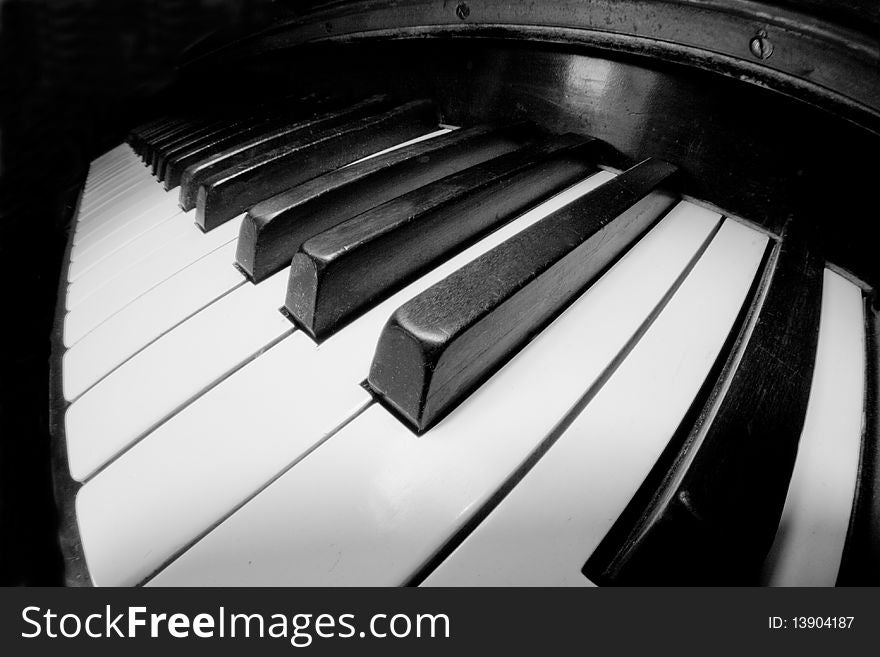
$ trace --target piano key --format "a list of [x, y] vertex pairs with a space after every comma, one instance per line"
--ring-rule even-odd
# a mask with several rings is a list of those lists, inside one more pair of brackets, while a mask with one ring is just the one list
[[168, 198], [169, 194], [165, 192], [151, 180], [139, 181], [136, 186], [123, 191], [119, 195], [103, 204], [93, 212], [83, 215], [83, 221], [77, 225], [77, 229], [73, 237], [73, 244], [79, 244], [95, 240], [95, 235], [101, 235], [114, 228], [123, 221], [126, 216], [132, 216], [138, 207], [147, 207], [160, 203]]
[[860, 289], [840, 276], [825, 269], [821, 313], [816, 360], [806, 417], [782, 514], [773, 544], [765, 566], [765, 584], [773, 586], [834, 586], [837, 576], [847, 532], [858, 470], [864, 395], [865, 350], [862, 294]]
[[87, 267], [158, 225], [174, 217], [184, 217], [172, 195], [154, 203], [143, 203], [129, 208], [118, 216], [118, 221], [103, 227], [97, 232], [79, 244], [73, 244], [71, 251], [72, 271], [75, 264], [79, 267]]
[[[674, 166], [661, 161], [646, 160], [582, 199], [511, 239], [397, 310], [382, 332], [368, 380], [371, 389], [418, 431], [423, 431], [459, 403], [474, 387], [484, 380], [642, 235], [674, 202], [670, 193], [658, 189], [677, 171]], [[292, 273], [296, 270], [298, 254], [293, 260]]]
[[[514, 359], [452, 414], [420, 438], [375, 403], [272, 482], [152, 579], [150, 585], [232, 584], [319, 585], [397, 585], [406, 582], [526, 458], [611, 363], [714, 232], [718, 216], [703, 210], [670, 214], [596, 284]], [[107, 554], [133, 549], [140, 554], [156, 548], [150, 536], [136, 538], [130, 547], [118, 544], [102, 548]], [[500, 243], [518, 220], [477, 244]], [[347, 336], [363, 317], [322, 344], [319, 350]], [[121, 459], [84, 486], [83, 492], [118, 465]], [[184, 506], [183, 494], [162, 508]], [[116, 488], [102, 490], [104, 499], [117, 495]], [[107, 518], [118, 513], [106, 507], [99, 511]], [[473, 259], [479, 247], [460, 255]], [[529, 409], [527, 413], [510, 413], [511, 408]], [[535, 211], [528, 219], [530, 224], [540, 218]], [[134, 448], [149, 444], [152, 436]], [[620, 295], [621, 284], [629, 293]], [[92, 501], [99, 491], [90, 491]]]
[[369, 116], [280, 146], [262, 155], [205, 179], [198, 188], [196, 207], [196, 222], [208, 232], [262, 200], [314, 177], [404, 140], [417, 136], [436, 126], [436, 111], [429, 101], [414, 101], [375, 116]]
[[510, 151], [524, 144], [527, 134], [535, 135], [524, 124], [503, 128], [480, 126], [459, 131], [339, 169], [313, 179], [255, 205], [248, 213], [242, 226], [236, 257], [238, 264], [254, 281], [258, 282], [289, 264], [292, 257], [307, 239], [358, 214], [457, 171]]
[[133, 172], [108, 182], [105, 187], [91, 190], [81, 206], [79, 213], [84, 226], [90, 222], [94, 216], [99, 216], [115, 204], [116, 207], [125, 207], [126, 196], [141, 189], [155, 191], [154, 183], [146, 172]]
[[[188, 401], [293, 329], [276, 308], [287, 281], [287, 271], [278, 276], [254, 288], [247, 286], [238, 288], [209, 306], [143, 349], [76, 400], [69, 408], [65, 419], [70, 471], [75, 479], [83, 481], [106, 461]], [[172, 381], [166, 380], [169, 371], [177, 372]], [[180, 225], [187, 231], [197, 231], [192, 225]], [[144, 239], [136, 241], [143, 246]]]
[[65, 399], [72, 400], [135, 353], [169, 330], [218, 298], [245, 282], [244, 278], [231, 264], [234, 253], [234, 244], [227, 244], [153, 288], [86, 334], [65, 352], [62, 361], [62, 384]]
[[163, 115], [144, 122], [136, 126], [129, 131], [128, 138], [131, 139], [135, 139], [148, 132], [155, 129], [164, 124], [178, 119], [171, 115]]
[[109, 460], [214, 384], [294, 330], [277, 309], [277, 300], [282, 297], [286, 278], [282, 272], [255, 287], [241, 286], [199, 312], [140, 351], [75, 400], [65, 414], [65, 431], [71, 476], [78, 481], [84, 481]]
[[92, 162], [89, 168], [84, 186], [84, 192], [89, 192], [99, 186], [105, 184], [114, 177], [134, 170], [136, 163], [132, 160], [128, 159], [124, 159], [120, 156], [115, 162], [109, 163], [103, 167], [99, 167]]
[[209, 158], [214, 155], [254, 137], [259, 134], [282, 128], [291, 123], [291, 119], [276, 119], [267, 121], [244, 123], [207, 139], [201, 140], [186, 150], [182, 149], [177, 153], [169, 153], [166, 159], [162, 179], [164, 183], [163, 188], [169, 191], [179, 186], [184, 172], [189, 167]]
[[136, 128], [129, 134], [129, 138], [136, 153], [139, 153], [142, 145], [145, 141], [178, 126], [191, 123], [192, 119], [180, 116], [173, 116], [164, 121], [160, 121], [153, 125]]
[[101, 175], [108, 168], [114, 166], [118, 163], [123, 161], [127, 161], [130, 156], [130, 148], [127, 144], [123, 142], [97, 157], [90, 163], [89, 177], [96, 175]]
[[696, 406], [703, 408], [692, 427], [684, 427], [674, 446], [658, 462], [649, 478], [659, 486], [641, 491], [584, 566], [583, 573], [597, 584], [663, 583], [707, 585], [757, 583], [764, 560], [772, 544], [783, 507], [806, 410], [814, 366], [822, 288], [822, 263], [801, 224], [789, 222], [761, 292], [718, 378], [708, 383]]
[[380, 301], [444, 258], [450, 256], [530, 207], [565, 188], [597, 168], [589, 156], [597, 142], [574, 135], [565, 135], [544, 143], [534, 144], [468, 168], [380, 205], [309, 239], [293, 257], [285, 308], [300, 326], [316, 339], [323, 339], [371, 305]]
[[[102, 194], [106, 191], [118, 186], [136, 177], [141, 179], [149, 175], [143, 168], [141, 164], [132, 156], [127, 161], [121, 162], [100, 176], [90, 176], [84, 189], [86, 196], [93, 196]], [[84, 197], [84, 201], [88, 200], [91, 205], [92, 200]]]
[[[111, 279], [120, 272], [138, 262], [162, 246], [184, 234], [197, 229], [194, 225], [184, 220], [173, 220], [180, 215], [176, 213], [169, 216], [166, 220], [112, 251], [94, 259], [85, 260], [81, 258], [71, 265], [68, 271], [68, 279], [72, 289], [74, 283], [88, 286], [94, 289]], [[80, 265], [74, 268], [74, 264]]]
[[186, 133], [155, 148], [152, 157], [149, 168], [153, 176], [161, 181], [161, 167], [168, 153], [172, 152], [181, 147], [190, 144], [203, 138], [209, 137], [228, 129], [237, 123], [229, 119], [219, 120], [199, 129]]
[[[85, 484], [78, 496], [78, 517], [91, 574], [100, 583], [135, 583], [146, 577], [251, 496], [286, 466], [302, 457], [370, 402], [369, 394], [359, 385], [368, 370], [371, 350], [388, 315], [397, 305], [540, 217], [612, 177], [605, 171], [575, 186], [503, 228], [441, 266], [317, 347], [299, 330], [241, 369], [152, 432]], [[142, 521], [170, 505], [163, 531], [141, 535], [149, 526]], [[110, 529], [106, 522], [119, 514], [107, 505], [119, 505], [131, 527]], [[178, 503], [189, 498], [194, 486], [199, 490], [200, 504]], [[133, 548], [139, 556], [148, 551], [147, 559], [127, 559]], [[291, 376], [291, 363], [297, 371], [307, 376]], [[296, 416], [296, 429], [291, 432], [290, 417]], [[153, 483], [163, 481], [158, 495]], [[128, 486], [136, 480], [144, 484]]]
[[[421, 583], [428, 586], [579, 586], [591, 584], [580, 572], [585, 555], [592, 552], [629, 501], [675, 431], [717, 359], [747, 297], [769, 240], [764, 235], [728, 219], [654, 322], [598, 391], [588, 390], [582, 402], [528, 461], [533, 467], [520, 469], [510, 479], [511, 491], [494, 506], [492, 502], [477, 515], [485, 518], [444, 558], [434, 570]], [[626, 412], [637, 399], [637, 412]]]
[[836, 584], [840, 586], [880, 586], [880, 441], [878, 429], [880, 377], [878, 366], [880, 355], [880, 326], [872, 293], [865, 303], [866, 353], [866, 381], [864, 422], [857, 484], [849, 528]]
[[389, 105], [389, 99], [384, 96], [374, 96], [340, 110], [325, 113], [308, 120], [297, 120], [278, 128], [274, 128], [228, 148], [188, 167], [181, 176], [179, 198], [179, 204], [185, 211], [196, 208], [199, 188], [204, 181], [218, 173], [254, 159], [276, 148], [342, 124], [382, 110]]
[[141, 152], [142, 158], [145, 164], [149, 167], [156, 149], [160, 148], [182, 136], [204, 129], [204, 128], [217, 123], [217, 120], [202, 119], [187, 122], [170, 129], [145, 140]]
[[164, 170], [162, 172], [163, 188], [167, 191], [179, 186], [184, 172], [187, 168], [209, 159], [213, 156], [256, 137], [294, 125], [306, 122], [311, 114], [313, 119], [319, 116], [318, 112], [326, 103], [310, 104], [305, 108], [300, 104], [280, 103], [261, 108], [260, 117], [240, 122], [235, 126], [207, 139], [202, 139], [191, 147], [175, 154], [170, 152], [166, 158]]
[[[107, 319], [150, 286], [213, 249], [221, 242], [225, 243], [236, 239], [237, 225], [223, 227], [215, 237], [205, 236], [195, 229], [178, 234], [180, 242], [172, 245], [168, 241], [163, 248], [146, 253], [117, 272], [117, 276], [92, 293], [84, 312], [82, 305], [71, 308], [75, 311], [65, 318], [64, 344], [70, 347], [88, 331]], [[95, 259], [109, 258], [114, 253], [132, 248], [136, 249], [143, 243], [150, 245], [150, 234], [169, 221], [178, 222], [189, 217], [169, 217], [169, 209], [165, 206], [162, 212], [152, 212], [123, 225], [92, 248], [79, 256], [78, 263], [88, 258], [90, 268], [96, 266]], [[438, 136], [446, 131], [435, 131], [390, 147], [396, 150]], [[174, 232], [174, 226], [160, 230], [159, 241], [163, 235]], [[80, 303], [83, 296], [89, 294], [89, 289], [84, 289], [73, 301]], [[77, 268], [76, 274], [80, 276], [87, 267]], [[221, 280], [228, 280], [228, 272], [224, 271], [221, 276]], [[233, 284], [239, 284], [241, 279], [235, 278]]]
[[182, 233], [178, 239], [166, 244], [94, 289], [78, 282], [71, 284], [68, 290], [68, 311], [64, 324], [65, 340], [70, 340], [72, 344], [91, 329], [147, 291], [216, 249], [235, 240], [241, 221], [240, 217], [207, 236], [194, 227]]
[[[200, 136], [192, 136], [169, 148], [160, 156], [157, 163], [156, 176], [158, 180], [165, 181], [172, 163], [180, 161], [189, 156], [191, 163], [199, 159], [193, 159], [193, 153], [204, 153], [206, 148], [239, 135], [250, 133], [264, 125], [268, 121], [251, 116], [230, 121], [224, 125]], [[166, 191], [170, 189], [169, 185], [163, 187]]]

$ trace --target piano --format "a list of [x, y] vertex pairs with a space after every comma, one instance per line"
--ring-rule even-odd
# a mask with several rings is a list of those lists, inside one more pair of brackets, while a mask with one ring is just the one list
[[[794, 2], [457, 2], [381, 1], [327, 4], [237, 40], [196, 49], [180, 71], [180, 103], [131, 128], [127, 140], [92, 161], [70, 227], [53, 337], [52, 411], [54, 470], [68, 585], [232, 585], [350, 586], [875, 585], [880, 581], [877, 264], [870, 226], [876, 219], [876, 148], [880, 143], [880, 85], [876, 14], [855, 3]], [[278, 91], [248, 100], [248, 84]], [[220, 103], [229, 85], [244, 93]]]

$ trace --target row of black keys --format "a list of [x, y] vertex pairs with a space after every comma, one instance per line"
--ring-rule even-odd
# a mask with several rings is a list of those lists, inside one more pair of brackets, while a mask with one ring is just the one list
[[[319, 110], [306, 118], [286, 105], [267, 116], [205, 120], [164, 119], [134, 130], [130, 141], [169, 189], [180, 183], [182, 208], [197, 208], [197, 222], [207, 231], [247, 210], [238, 245], [237, 263], [256, 283], [291, 264], [286, 309], [294, 321], [318, 340], [326, 337], [421, 274], [540, 201], [596, 171], [597, 142], [573, 135], [547, 138], [527, 124], [469, 127], [340, 169], [366, 155], [429, 131], [438, 122], [432, 104], [422, 100], [391, 107], [387, 98], [376, 97], [340, 110]], [[584, 573], [598, 583], [746, 583], [755, 581], [781, 516], [808, 399], [818, 332], [822, 263], [812, 240], [793, 224], [770, 258], [730, 343], [676, 435], [632, 503], [585, 566]], [[420, 433], [440, 420], [525, 344], [647, 231], [675, 202], [665, 189], [674, 181], [675, 166], [648, 159], [505, 242], [397, 309], [382, 332], [367, 383], [379, 400]], [[860, 476], [861, 512], [856, 514], [841, 573], [842, 581], [877, 580], [877, 499], [869, 477]], [[876, 450], [863, 450], [862, 474], [872, 473]]]

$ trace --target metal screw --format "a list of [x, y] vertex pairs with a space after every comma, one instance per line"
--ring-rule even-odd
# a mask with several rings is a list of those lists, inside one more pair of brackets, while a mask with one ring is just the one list
[[461, 3], [456, 6], [455, 13], [459, 19], [464, 20], [469, 16], [470, 10], [466, 3]]
[[765, 30], [759, 30], [751, 40], [749, 45], [751, 53], [756, 57], [763, 60], [767, 59], [772, 55], [774, 48], [772, 42], [767, 38], [767, 34]]

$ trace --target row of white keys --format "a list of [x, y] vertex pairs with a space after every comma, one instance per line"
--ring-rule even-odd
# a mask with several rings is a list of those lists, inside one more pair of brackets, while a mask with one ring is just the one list
[[79, 224], [73, 241], [75, 254], [77, 258], [86, 253], [97, 243], [109, 237], [124, 225], [134, 221], [148, 211], [169, 208], [178, 209], [178, 195], [173, 192], [166, 192], [154, 180], [148, 179], [138, 183], [140, 193], [124, 194], [112, 208], [102, 207], [99, 211], [100, 215], [94, 220], [87, 223], [83, 222]]
[[82, 482], [103, 465], [200, 393], [293, 330], [293, 326], [278, 310], [279, 300], [284, 298], [288, 272], [283, 270], [256, 286], [244, 285], [218, 300], [135, 355], [86, 392], [69, 407], [65, 416], [65, 433], [71, 476]]
[[108, 228], [102, 236], [86, 243], [78, 248], [75, 244], [71, 252], [71, 272], [68, 280], [73, 281], [84, 272], [117, 250], [131, 243], [166, 221], [172, 220], [188, 223], [193, 223], [192, 214], [183, 213], [173, 198], [169, 197], [158, 203], [147, 207], [139, 206], [131, 208], [131, 213], [127, 212], [119, 216], [119, 224], [113, 231]]
[[244, 277], [233, 265], [235, 254], [235, 243], [230, 243], [212, 252], [145, 293], [87, 333], [64, 353], [62, 365], [62, 382], [64, 398], [72, 401], [108, 373], [156, 339], [225, 294], [246, 282]]
[[133, 171], [137, 159], [128, 144], [121, 144], [91, 162], [85, 183], [85, 189], [91, 189], [127, 171]]
[[858, 472], [862, 430], [865, 376], [865, 324], [861, 290], [838, 274], [825, 270], [818, 347], [809, 403], [795, 464], [779, 528], [765, 568], [765, 584], [777, 586], [834, 586], [847, 534]]
[[422, 584], [427, 585], [543, 586], [590, 585], [580, 569], [635, 493], [672, 436], [721, 351], [759, 267], [768, 240], [764, 236], [729, 219], [665, 309], [605, 385], [522, 480]]
[[100, 255], [94, 259], [86, 260], [82, 259], [71, 265], [78, 265], [75, 271], [71, 271], [68, 276], [69, 283], [68, 296], [78, 284], [94, 290], [105, 282], [171, 241], [180, 237], [195, 226], [185, 219], [175, 220], [179, 215], [173, 215], [142, 235]]
[[96, 190], [96, 195], [87, 197], [80, 210], [80, 218], [74, 239], [77, 244], [101, 224], [111, 220], [121, 210], [131, 205], [133, 201], [137, 201], [160, 197], [167, 194], [149, 175], [146, 171], [139, 171], [127, 175], [121, 180], [114, 178], [112, 184], [108, 181], [106, 190]]
[[680, 204], [589, 290], [503, 368], [440, 423], [418, 438], [379, 405], [373, 405], [303, 460], [294, 466], [150, 581], [157, 585], [392, 585], [404, 583], [501, 484], [604, 371], [655, 308], [713, 232], [719, 216], [686, 203]]
[[93, 580], [100, 585], [129, 585], [141, 581], [231, 512], [273, 478], [370, 403], [370, 397], [359, 383], [366, 377], [377, 339], [387, 318], [402, 303], [508, 237], [614, 176], [604, 171], [575, 186], [514, 221], [416, 281], [318, 346], [297, 330], [165, 422], [87, 482], [77, 496], [77, 514], [86, 557]]
[[144, 172], [129, 171], [116, 176], [109, 180], [85, 191], [80, 204], [76, 229], [77, 237], [88, 227], [89, 223], [101, 216], [105, 209], [120, 201], [120, 194], [125, 193], [144, 185], [149, 182]]
[[121, 143], [97, 157], [90, 163], [89, 171], [87, 175], [86, 184], [95, 180], [102, 179], [108, 172], [113, 170], [120, 163], [126, 161], [128, 154], [132, 152], [129, 146], [125, 143]]
[[81, 284], [73, 283], [68, 291], [68, 311], [64, 323], [65, 344], [73, 345], [84, 335], [108, 318], [154, 287], [220, 247], [237, 239], [240, 225], [244, 214], [207, 233], [203, 233], [194, 225], [190, 225], [181, 235], [128, 267], [102, 284], [88, 289]]
[[95, 200], [104, 194], [114, 189], [114, 182], [117, 187], [122, 182], [134, 176], [139, 176], [143, 174], [143, 168], [137, 166], [137, 163], [131, 160], [127, 160], [116, 164], [113, 168], [108, 170], [102, 175], [98, 177], [89, 177], [84, 188], [86, 194], [83, 199], [84, 202], [88, 201], [87, 207], [94, 206]]

